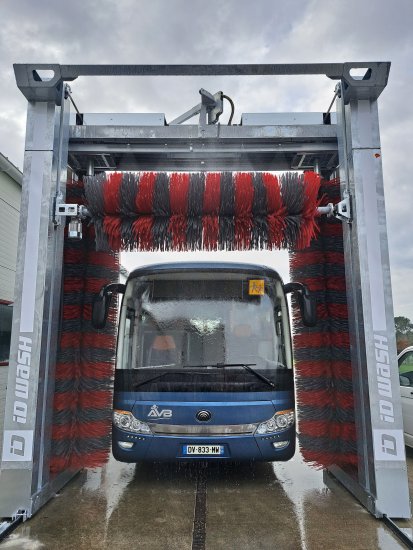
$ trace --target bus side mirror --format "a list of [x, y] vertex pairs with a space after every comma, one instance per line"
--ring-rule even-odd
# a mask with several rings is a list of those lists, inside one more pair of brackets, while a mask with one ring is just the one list
[[316, 301], [313, 295], [309, 290], [306, 285], [299, 283], [294, 282], [285, 284], [283, 288], [285, 294], [293, 292], [297, 298], [300, 308], [303, 323], [305, 326], [312, 327], [317, 324], [317, 312]]
[[104, 328], [106, 323], [111, 300], [114, 293], [124, 293], [126, 288], [124, 284], [113, 283], [102, 287], [99, 293], [94, 295], [92, 303], [92, 316], [91, 320], [93, 328], [100, 329]]

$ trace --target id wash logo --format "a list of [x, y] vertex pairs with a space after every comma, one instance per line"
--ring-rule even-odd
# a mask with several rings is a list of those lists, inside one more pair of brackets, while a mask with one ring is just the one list
[[149, 417], [161, 419], [164, 418], [171, 418], [172, 416], [172, 410], [168, 409], [164, 409], [160, 410], [158, 409], [157, 405], [153, 404], [147, 416]]
[[13, 421], [14, 421], [20, 424], [26, 424], [27, 420], [27, 416], [29, 393], [29, 383], [31, 359], [31, 354], [32, 342], [31, 338], [20, 336], [18, 349], [16, 373], [15, 392], [15, 399], [13, 407]]
[[[378, 406], [379, 410], [380, 420], [389, 424], [394, 424], [394, 415], [393, 396], [390, 376], [391, 372], [387, 340], [385, 336], [375, 334], [374, 337], [376, 368], [377, 390], [379, 398]], [[405, 460], [405, 455], [403, 430], [391, 429], [373, 429], [373, 435], [374, 453], [376, 460], [390, 461]]]
[[376, 370], [377, 378], [377, 389], [380, 397], [379, 402], [379, 407], [380, 419], [385, 422], [394, 423], [393, 399], [390, 375], [390, 363], [388, 350], [387, 339], [385, 336], [378, 335], [374, 335], [375, 345]]
[[403, 430], [389, 430], [391, 429], [384, 430], [374, 429], [373, 434], [374, 452], [376, 460], [389, 461], [398, 461], [405, 460], [405, 452]]
[[20, 431], [4, 430], [3, 451], [2, 461], [31, 461], [32, 457], [33, 435], [33, 430], [18, 430]]
[[32, 339], [24, 336], [19, 336], [19, 342], [17, 354], [16, 376], [15, 380], [12, 421], [17, 425], [15, 430], [4, 430], [2, 461], [31, 461], [33, 449], [33, 430], [19, 429], [21, 425], [27, 425], [29, 394], [30, 387], [29, 385], [32, 350]]

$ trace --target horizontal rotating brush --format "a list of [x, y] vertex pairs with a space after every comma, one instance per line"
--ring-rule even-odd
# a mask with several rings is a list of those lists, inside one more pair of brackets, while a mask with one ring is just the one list
[[113, 173], [107, 176], [102, 174], [85, 178], [86, 203], [95, 227], [97, 248], [101, 250], [237, 250], [293, 248], [306, 248], [317, 233], [317, 212], [320, 177], [314, 173], [287, 173], [278, 178], [273, 174], [256, 172], [186, 173], [143, 172], [139, 173]]

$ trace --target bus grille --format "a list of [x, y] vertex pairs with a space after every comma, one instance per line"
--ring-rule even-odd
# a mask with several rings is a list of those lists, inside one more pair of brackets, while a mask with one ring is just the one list
[[259, 424], [217, 425], [182, 425], [160, 424], [155, 424], [149, 423], [149, 426], [153, 434], [184, 436], [192, 435], [203, 436], [203, 435], [210, 436], [223, 436], [240, 435], [253, 434]]

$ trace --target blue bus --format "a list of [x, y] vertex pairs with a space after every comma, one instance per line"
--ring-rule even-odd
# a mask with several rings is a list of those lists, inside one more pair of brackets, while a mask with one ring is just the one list
[[304, 324], [315, 324], [315, 302], [306, 287], [298, 283], [284, 284], [277, 272], [267, 267], [237, 263], [169, 263], [136, 269], [129, 276], [125, 285], [106, 285], [95, 298], [93, 308], [93, 324], [99, 328], [104, 326], [111, 297], [114, 292], [123, 293], [118, 335], [114, 393], [112, 452], [116, 459], [123, 462], [199, 460], [231, 460], [286, 461], [295, 453], [295, 407], [293, 366], [290, 325], [286, 293], [295, 292], [300, 304]]

